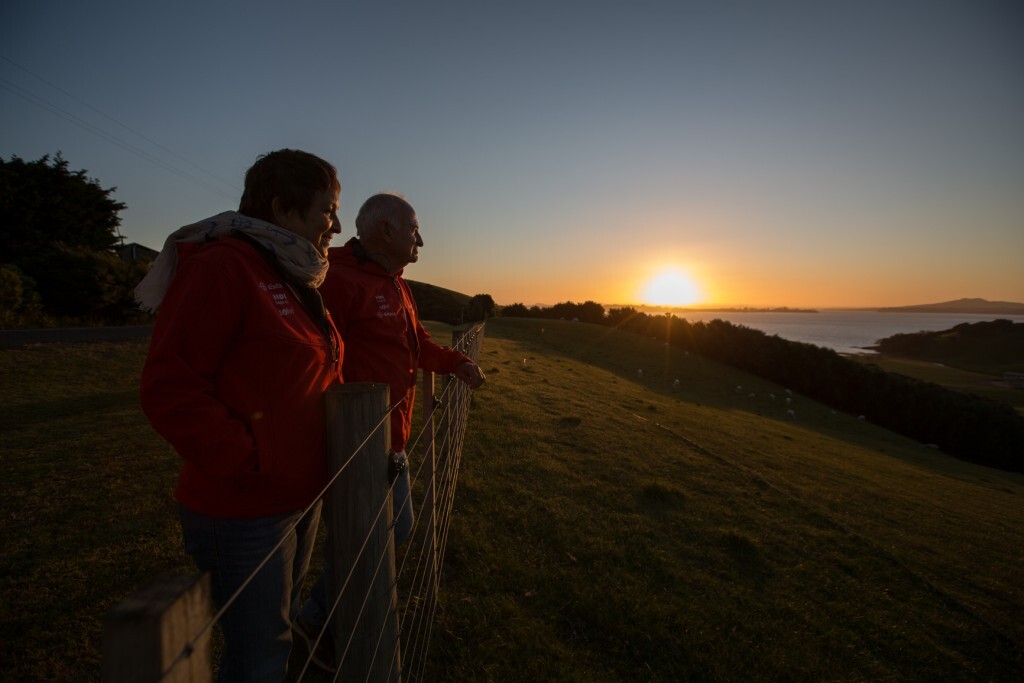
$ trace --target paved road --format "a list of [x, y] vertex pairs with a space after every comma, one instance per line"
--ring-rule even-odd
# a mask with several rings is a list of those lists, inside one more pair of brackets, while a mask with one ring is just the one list
[[151, 335], [152, 325], [142, 325], [140, 326], [78, 328], [41, 329], [29, 330], [0, 330], [0, 347], [15, 347], [33, 344], [61, 342], [68, 343], [84, 343], [102, 341], [116, 341], [142, 339], [146, 339]]

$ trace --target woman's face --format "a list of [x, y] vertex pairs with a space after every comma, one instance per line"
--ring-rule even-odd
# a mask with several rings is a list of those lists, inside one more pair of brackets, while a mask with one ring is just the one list
[[275, 211], [275, 217], [278, 225], [308, 240], [325, 256], [334, 235], [341, 233], [341, 227], [336, 215], [339, 207], [338, 202], [339, 192], [332, 190], [324, 190], [316, 194], [308, 210], [304, 213], [294, 209], [281, 213]]

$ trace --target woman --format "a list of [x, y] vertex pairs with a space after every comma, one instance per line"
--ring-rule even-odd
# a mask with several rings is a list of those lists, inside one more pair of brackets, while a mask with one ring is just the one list
[[316, 290], [327, 273], [326, 252], [332, 236], [340, 232], [336, 216], [340, 188], [334, 167], [314, 155], [295, 150], [280, 150], [261, 157], [247, 172], [239, 211], [223, 213], [174, 232], [136, 294], [143, 306], [158, 313], [141, 382], [142, 407], [154, 427], [184, 459], [175, 493], [179, 504], [185, 547], [200, 569], [211, 573], [214, 598], [218, 608], [230, 599], [276, 545], [283, 544], [221, 617], [224, 645], [219, 672], [220, 681], [279, 681], [284, 677], [291, 646], [290, 628], [317, 530], [320, 503], [316, 498], [328, 479], [323, 392], [341, 379], [342, 342]]

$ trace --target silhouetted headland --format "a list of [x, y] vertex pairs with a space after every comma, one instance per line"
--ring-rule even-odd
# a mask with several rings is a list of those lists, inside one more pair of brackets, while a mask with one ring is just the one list
[[939, 313], [956, 313], [1008, 315], [1024, 315], [1024, 303], [997, 301], [990, 301], [979, 298], [963, 298], [957, 300], [939, 303], [874, 309], [880, 312], [890, 312], [911, 313], [916, 312]]

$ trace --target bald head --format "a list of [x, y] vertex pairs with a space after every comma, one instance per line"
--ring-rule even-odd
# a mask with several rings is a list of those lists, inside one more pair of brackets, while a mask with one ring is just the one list
[[373, 237], [384, 224], [394, 225], [408, 219], [409, 214], [414, 214], [414, 210], [404, 197], [396, 193], [382, 193], [369, 197], [361, 207], [355, 221], [357, 235], [360, 239]]
[[424, 245], [419, 233], [418, 219], [413, 208], [404, 197], [396, 193], [381, 193], [373, 196], [366, 200], [360, 209], [355, 221], [357, 236], [370, 257], [392, 274], [402, 270], [405, 266], [418, 260], [418, 249]]

